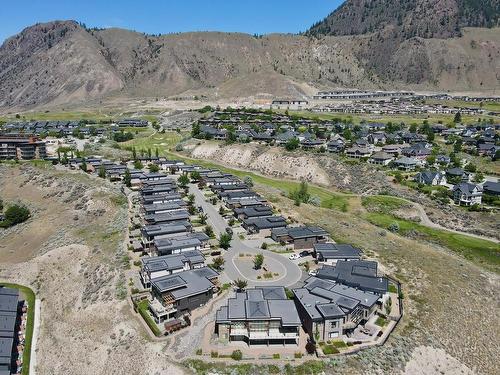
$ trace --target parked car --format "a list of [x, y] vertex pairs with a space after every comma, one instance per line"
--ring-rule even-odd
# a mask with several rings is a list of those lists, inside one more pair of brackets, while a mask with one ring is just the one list
[[300, 255], [295, 253], [294, 253], [290, 255], [289, 258], [291, 260], [295, 260], [300, 258]]
[[232, 228], [228, 227], [225, 228], [226, 233], [232, 236], [233, 234], [233, 232]]
[[311, 276], [316, 276], [318, 272], [316, 271], [318, 270], [312, 270], [307, 273]]
[[300, 257], [305, 257], [310, 255], [310, 252], [309, 252], [305, 250], [299, 253]]

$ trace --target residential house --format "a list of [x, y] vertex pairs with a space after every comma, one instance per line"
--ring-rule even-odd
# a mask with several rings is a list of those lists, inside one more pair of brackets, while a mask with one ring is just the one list
[[265, 237], [271, 236], [272, 229], [280, 228], [284, 228], [287, 226], [286, 219], [281, 216], [270, 216], [268, 217], [257, 217], [244, 219], [242, 222], [242, 227], [250, 234], [258, 233]]
[[442, 172], [432, 171], [423, 171], [421, 172], [416, 174], [414, 178], [415, 182], [419, 184], [429, 185], [433, 186], [442, 185], [446, 185], [446, 176]]
[[282, 346], [287, 345], [299, 346], [300, 327], [301, 323], [294, 301], [287, 299], [284, 287], [260, 287], [236, 293], [235, 297], [228, 299], [228, 303], [216, 311], [215, 332], [221, 341], [230, 342], [243, 342], [249, 345], [265, 345], [269, 346], [278, 345]]
[[218, 288], [218, 273], [209, 267], [203, 267], [152, 279], [151, 284], [152, 299], [149, 304], [149, 308], [156, 322], [161, 323], [168, 320], [188, 315], [195, 309], [209, 302]]
[[236, 208], [234, 210], [234, 215], [237, 219], [242, 220], [250, 218], [261, 217], [266, 217], [274, 215], [271, 207], [264, 205], [258, 205], [256, 206]]
[[500, 194], [500, 183], [498, 182], [488, 181], [483, 184], [483, 193], [486, 194], [493, 196], [499, 196]]
[[208, 249], [208, 244], [209, 238], [204, 232], [193, 232], [171, 237], [155, 238], [151, 247], [151, 253], [159, 256], [175, 254], [180, 254], [187, 251], [202, 251]]
[[477, 204], [481, 204], [482, 198], [483, 188], [478, 185], [466, 182], [461, 182], [453, 187], [453, 198], [455, 203], [459, 205], [463, 205], [468, 206]]
[[186, 219], [186, 221], [168, 224], [146, 225], [141, 228], [141, 238], [143, 246], [145, 250], [149, 249], [153, 243], [155, 239], [166, 238], [183, 234], [191, 232], [192, 228], [191, 224]]
[[326, 242], [329, 236], [325, 230], [316, 226], [300, 226], [302, 227], [275, 228], [271, 230], [271, 237], [275, 242], [293, 244], [295, 250], [309, 249], [313, 249], [314, 244], [321, 242]]
[[345, 150], [345, 153], [347, 157], [359, 159], [364, 158], [368, 158], [372, 153], [372, 152], [369, 148], [363, 147], [359, 147], [355, 146], [349, 148]]
[[415, 169], [419, 163], [417, 159], [407, 157], [403, 157], [394, 161], [394, 165], [399, 169], [405, 171], [411, 171]]
[[46, 146], [45, 142], [36, 137], [0, 136], [0, 159], [30, 160], [35, 159], [44, 159], [47, 157]]
[[468, 182], [470, 179], [470, 174], [467, 172], [460, 168], [451, 168], [447, 170], [446, 171], [446, 176], [448, 180], [448, 181], [459, 182]]
[[379, 165], [388, 165], [393, 160], [393, 156], [383, 151], [379, 151], [381, 152], [376, 152], [372, 155], [368, 161], [369, 163]]
[[336, 264], [340, 260], [344, 261], [355, 260], [360, 260], [362, 252], [360, 249], [356, 248], [349, 244], [321, 243], [314, 244], [314, 249], [313, 256], [318, 262], [327, 264], [332, 265]]
[[141, 257], [141, 265], [140, 276], [144, 287], [149, 288], [151, 284], [151, 280], [161, 277], [193, 269], [201, 268], [205, 266], [205, 258], [201, 252], [193, 250], [195, 251], [187, 251], [182, 253], [155, 257]]
[[366, 322], [381, 308], [386, 297], [375, 294], [353, 287], [328, 280], [311, 277], [306, 280], [303, 288], [294, 289], [294, 300], [304, 329], [309, 335], [311, 339], [317, 342], [326, 341], [344, 336], [348, 336], [360, 325]]

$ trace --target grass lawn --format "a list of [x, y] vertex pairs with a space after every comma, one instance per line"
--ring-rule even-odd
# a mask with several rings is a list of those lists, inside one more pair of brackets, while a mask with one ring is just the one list
[[322, 350], [325, 355], [338, 354], [339, 352], [339, 350], [333, 345], [324, 343], [320, 343], [320, 346]]
[[380, 213], [373, 212], [365, 214], [365, 218], [373, 224], [386, 229], [393, 223], [399, 224], [399, 234], [404, 235], [412, 231], [417, 233], [426, 240], [441, 245], [463, 256], [467, 259], [477, 264], [495, 272], [500, 274], [500, 245], [493, 242], [451, 232], [444, 230], [427, 227], [411, 221], [400, 219], [386, 213]]
[[391, 196], [377, 195], [379, 196], [372, 196], [362, 197], [362, 204], [365, 208], [379, 212], [388, 213], [392, 212], [410, 204], [407, 201], [403, 199]]
[[20, 113], [20, 117], [18, 120], [15, 116], [15, 114], [4, 117], [3, 119], [10, 121], [18, 121], [41, 120], [51, 121], [62, 120], [76, 121], [77, 120], [89, 120], [96, 121], [109, 120], [113, 119], [113, 113], [109, 112], [100, 112], [72, 111], [59, 111], [55, 112], [30, 112]]
[[149, 304], [147, 299], [141, 301], [137, 304], [137, 308], [140, 314], [146, 322], [155, 336], [161, 336], [161, 333], [156, 324], [150, 315], [148, 311], [148, 304]]
[[4, 286], [10, 288], [18, 289], [21, 293], [23, 297], [27, 300], [28, 306], [28, 316], [26, 328], [25, 341], [25, 348], [23, 354], [23, 359], [22, 374], [25, 375], [29, 374], [30, 360], [32, 342], [33, 336], [34, 322], [35, 310], [34, 312], [35, 302], [35, 295], [33, 291], [28, 287], [16, 284], [0, 282], [0, 286]]
[[386, 319], [382, 317], [378, 317], [375, 323], [377, 325], [381, 327], [385, 326], [388, 323]]
[[181, 133], [173, 132], [157, 133], [153, 133], [150, 128], [146, 131], [141, 132], [135, 136], [135, 138], [129, 141], [121, 143], [121, 147], [124, 148], [135, 147], [137, 151], [138, 155], [140, 155], [140, 150], [144, 150], [151, 149], [153, 154], [155, 154], [155, 149], [158, 148], [159, 154], [161, 156], [166, 156], [170, 153], [167, 152], [172, 149], [179, 143], [183, 136]]

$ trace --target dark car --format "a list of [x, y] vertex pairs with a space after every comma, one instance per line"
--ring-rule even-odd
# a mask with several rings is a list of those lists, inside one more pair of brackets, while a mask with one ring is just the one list
[[300, 257], [305, 257], [310, 255], [310, 252], [306, 251], [303, 251], [299, 253]]
[[233, 234], [233, 232], [232, 228], [228, 227], [225, 228], [226, 233], [232, 236]]

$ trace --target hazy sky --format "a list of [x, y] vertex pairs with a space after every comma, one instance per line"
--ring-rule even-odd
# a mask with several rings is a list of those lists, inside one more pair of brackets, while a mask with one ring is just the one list
[[344, 0], [309, 0], [305, 1], [293, 0], [177, 0], [173, 1], [145, 0], [19, 0], [15, 1], [2, 1], [0, 5], [0, 42], [34, 23], [54, 20], [73, 19], [84, 23], [90, 27], [117, 27], [131, 29], [152, 34], [191, 31], [233, 31], [262, 34], [275, 32], [288, 33], [296, 33], [305, 30], [315, 22], [321, 20], [341, 4]]

